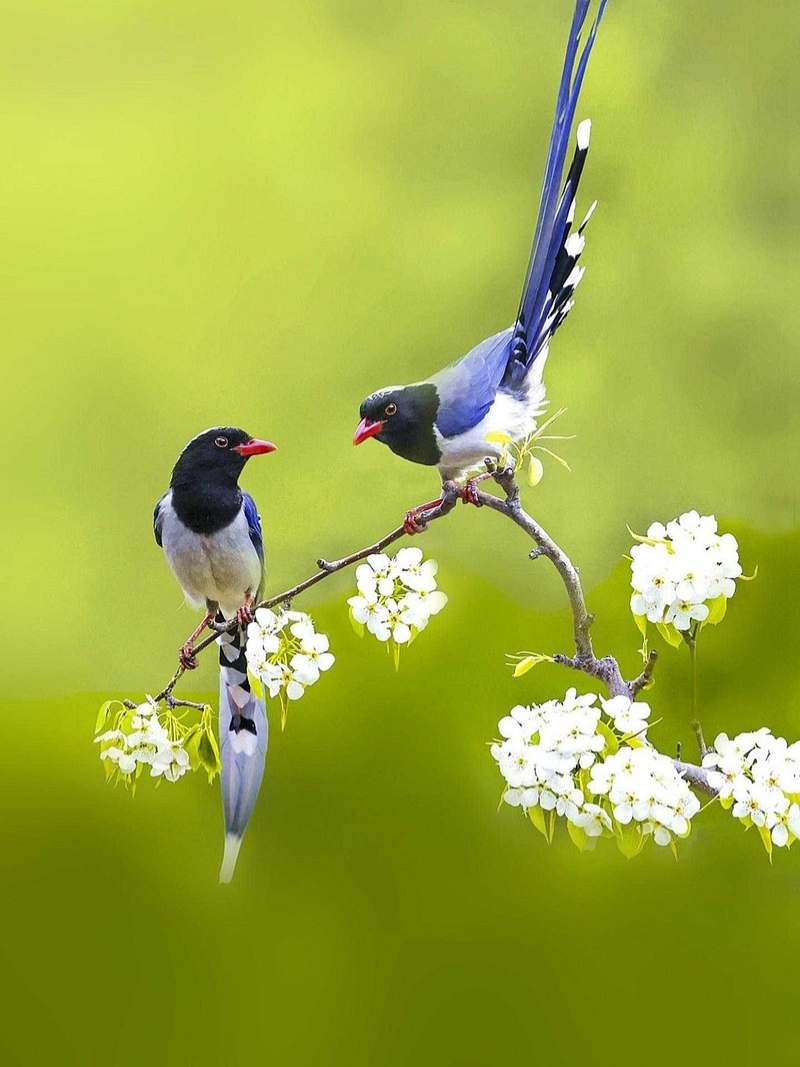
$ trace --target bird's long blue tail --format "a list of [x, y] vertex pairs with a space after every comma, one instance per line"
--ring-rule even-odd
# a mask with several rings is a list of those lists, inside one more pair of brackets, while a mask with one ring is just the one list
[[222, 770], [221, 778], [225, 831], [224, 853], [220, 871], [220, 882], [227, 883], [232, 879], [244, 833], [254, 808], [264, 774], [268, 742], [268, 726], [265, 703], [251, 692], [247, 676], [247, 665], [245, 657], [245, 635], [242, 629], [220, 634], [220, 673], [219, 728]]
[[504, 381], [511, 388], [523, 380], [537, 357], [545, 348], [550, 337], [564, 320], [572, 305], [572, 295], [582, 275], [582, 269], [575, 267], [583, 247], [583, 230], [592, 208], [577, 233], [570, 235], [575, 209], [575, 196], [589, 147], [590, 125], [587, 119], [578, 126], [576, 151], [563, 188], [559, 194], [568, 149], [570, 133], [588, 61], [608, 0], [601, 0], [584, 47], [580, 52], [580, 38], [592, 0], [577, 0], [569, 36], [548, 153], [534, 238]]

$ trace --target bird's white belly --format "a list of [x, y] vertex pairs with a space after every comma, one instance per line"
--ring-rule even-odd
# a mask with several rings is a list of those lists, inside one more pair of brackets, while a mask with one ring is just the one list
[[487, 435], [498, 433], [507, 434], [514, 442], [523, 439], [535, 429], [537, 420], [545, 406], [545, 388], [541, 380], [534, 379], [522, 398], [498, 391], [494, 402], [482, 420], [468, 431], [450, 438], [443, 437], [436, 431], [436, 440], [442, 454], [438, 467], [443, 480], [458, 479], [479, 469], [487, 457], [498, 458], [502, 453], [502, 444], [486, 441]]
[[262, 569], [261, 562], [251, 541], [245, 516], [242, 512], [228, 528], [212, 534], [198, 534], [182, 526], [170, 506], [165, 515], [162, 538], [166, 558], [188, 600], [197, 608], [215, 602], [226, 617], [232, 617], [244, 603], [247, 596], [256, 592], [260, 584]]

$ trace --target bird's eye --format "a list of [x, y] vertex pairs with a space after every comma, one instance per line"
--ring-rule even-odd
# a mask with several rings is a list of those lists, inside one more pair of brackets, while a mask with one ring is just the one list
[[394, 402], [390, 402], [385, 408], [385, 414], [388, 416], [393, 416], [397, 411], [397, 406]]
[[219, 448], [226, 448], [228, 445], [228, 439], [223, 436], [219, 436], [215, 438], [214, 444]]

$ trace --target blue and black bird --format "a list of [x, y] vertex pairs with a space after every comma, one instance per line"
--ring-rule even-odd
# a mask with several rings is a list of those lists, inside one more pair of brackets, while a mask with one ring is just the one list
[[187, 669], [197, 666], [192, 644], [211, 620], [238, 620], [238, 628], [220, 635], [220, 677], [219, 726], [222, 768], [221, 777], [226, 841], [219, 880], [231, 881], [242, 839], [256, 801], [264, 772], [268, 740], [268, 726], [265, 703], [250, 691], [245, 656], [245, 625], [252, 620], [251, 607], [259, 600], [265, 574], [265, 556], [260, 518], [254, 500], [237, 485], [240, 474], [251, 456], [275, 451], [275, 446], [234, 427], [216, 427], [199, 434], [186, 445], [173, 469], [169, 491], [159, 500], [154, 513], [154, 535], [191, 606], [204, 608], [207, 615], [180, 650], [180, 663]]
[[582, 51], [579, 42], [590, 6], [590, 0], [577, 0], [567, 47], [548, 152], [537, 222], [519, 309], [513, 325], [478, 344], [469, 353], [427, 379], [409, 385], [384, 387], [366, 398], [360, 408], [361, 421], [353, 437], [356, 445], [373, 436], [405, 460], [437, 467], [443, 481], [473, 472], [485, 457], [500, 454], [499, 446], [486, 441], [487, 434], [501, 432], [518, 441], [532, 431], [545, 405], [545, 389], [542, 377], [550, 339], [572, 308], [574, 292], [584, 273], [578, 262], [584, 247], [584, 229], [595, 205], [573, 231], [576, 194], [589, 147], [590, 122], [586, 119], [577, 126], [577, 148], [562, 189], [561, 184], [574, 116], [587, 65], [607, 0], [602, 0]]

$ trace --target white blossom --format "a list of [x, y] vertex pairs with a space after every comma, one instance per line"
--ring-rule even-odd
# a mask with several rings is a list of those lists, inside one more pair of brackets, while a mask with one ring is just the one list
[[739, 820], [767, 831], [772, 843], [778, 847], [789, 846], [800, 834], [800, 809], [793, 799], [800, 791], [800, 741], [790, 745], [783, 737], [774, 737], [766, 727], [755, 731], [744, 732], [731, 739], [724, 732], [716, 737], [713, 748], [703, 759], [703, 766], [708, 769], [709, 783], [718, 790], [721, 803]]
[[[257, 610], [254, 621], [248, 627], [245, 653], [249, 673], [260, 682], [271, 698], [280, 698], [285, 716], [287, 702], [301, 699], [307, 687], [316, 683], [322, 674], [333, 666], [335, 658], [329, 650], [329, 640], [327, 636], [316, 631], [311, 617], [306, 613], [288, 610], [277, 613], [263, 608]], [[377, 602], [377, 594], [369, 593], [362, 597], [365, 609]]]
[[[670, 845], [675, 837], [687, 837], [700, 804], [669, 758], [658, 753], [644, 739], [651, 712], [649, 705], [620, 696], [605, 700], [592, 693], [579, 695], [572, 687], [561, 701], [552, 700], [540, 705], [514, 707], [497, 725], [501, 739], [489, 748], [507, 785], [503, 797], [507, 805], [529, 811], [537, 807], [564, 819], [593, 839], [632, 825], [641, 845], [650, 836], [659, 845]], [[800, 808], [795, 815], [800, 825]]]
[[118, 718], [119, 726], [98, 735], [94, 740], [101, 745], [100, 758], [115, 765], [122, 778], [130, 781], [141, 766], [149, 766], [151, 777], [163, 777], [172, 782], [177, 781], [190, 767], [189, 755], [183, 746], [182, 735], [172, 738], [160, 720], [158, 705], [149, 700], [132, 710], [125, 710]]
[[720, 597], [731, 598], [735, 591], [735, 579], [743, 574], [738, 558], [738, 545], [732, 534], [717, 534], [717, 522], [715, 516], [702, 516], [696, 511], [688, 511], [665, 525], [657, 521], [649, 526], [646, 539], [631, 549], [631, 611], [653, 623], [670, 624], [680, 631], [688, 631], [694, 623], [704, 623], [709, 615], [710, 603]]
[[348, 599], [352, 619], [358, 626], [362, 626], [380, 642], [393, 642], [395, 650], [411, 641], [415, 635], [426, 627], [431, 616], [439, 613], [448, 601], [446, 595], [437, 589], [436, 576], [438, 565], [435, 560], [425, 560], [419, 548], [412, 546], [400, 549], [394, 557], [381, 553], [368, 556], [367, 561], [356, 569], [357, 594]]

